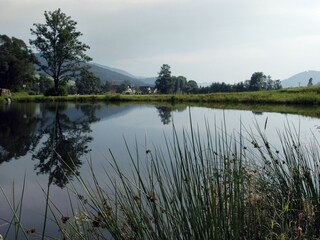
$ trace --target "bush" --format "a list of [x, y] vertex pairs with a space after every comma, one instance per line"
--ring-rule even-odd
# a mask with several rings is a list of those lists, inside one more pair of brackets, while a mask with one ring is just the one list
[[47, 96], [66, 96], [67, 94], [67, 89], [64, 87], [59, 86], [57, 92], [54, 87], [49, 88], [45, 91], [44, 95]]

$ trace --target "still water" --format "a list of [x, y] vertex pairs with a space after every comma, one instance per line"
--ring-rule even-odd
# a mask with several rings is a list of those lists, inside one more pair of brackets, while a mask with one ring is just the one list
[[[11, 221], [12, 213], [4, 195], [12, 201], [13, 195], [17, 204], [23, 190], [23, 183], [25, 179], [22, 219], [22, 224], [26, 229], [33, 228], [40, 232], [43, 224], [45, 204], [45, 196], [42, 189], [46, 191], [49, 182], [51, 184], [50, 197], [58, 209], [66, 216], [72, 215], [69, 205], [67, 190], [71, 181], [76, 185], [75, 174], [80, 174], [82, 178], [90, 180], [89, 162], [93, 163], [96, 176], [103, 179], [106, 171], [112, 170], [108, 167], [109, 149], [113, 152], [121, 168], [130, 170], [129, 159], [125, 144], [126, 140], [130, 149], [136, 149], [136, 145], [141, 153], [156, 147], [165, 148], [165, 136], [170, 140], [172, 133], [173, 123], [178, 134], [190, 130], [190, 115], [192, 120], [193, 127], [198, 129], [200, 136], [206, 136], [206, 122], [213, 128], [216, 123], [218, 130], [224, 122], [228, 133], [251, 131], [255, 134], [256, 126], [260, 127], [266, 134], [270, 142], [275, 145], [279, 144], [278, 131], [283, 131], [288, 124], [296, 129], [300, 135], [302, 143], [308, 143], [313, 135], [317, 138], [319, 134], [319, 118], [292, 114], [231, 109], [222, 109], [206, 107], [171, 106], [173, 105], [160, 106], [141, 104], [108, 105], [104, 104], [38, 104], [34, 103], [22, 104], [0, 105], [0, 185], [3, 191], [0, 195], [0, 234], [5, 235], [9, 225], [6, 221]], [[49, 222], [46, 232], [49, 236], [57, 236], [57, 230], [54, 224]], [[66, 167], [61, 158], [74, 167], [71, 171]], [[9, 239], [14, 239], [14, 229], [10, 229]], [[52, 166], [50, 160], [54, 158]]]

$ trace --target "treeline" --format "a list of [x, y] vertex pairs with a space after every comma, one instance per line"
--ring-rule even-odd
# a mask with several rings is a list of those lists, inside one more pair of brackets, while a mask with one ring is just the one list
[[158, 77], [155, 83], [155, 87], [157, 92], [162, 94], [183, 93], [198, 93], [199, 89], [197, 82], [193, 80], [187, 80], [186, 77], [182, 76], [171, 76], [171, 74], [170, 65], [166, 64], [163, 64], [158, 75]]
[[160, 70], [155, 86], [158, 91], [163, 94], [178, 93], [183, 93], [194, 94], [199, 93], [206, 94], [204, 93], [227, 92], [242, 92], [249, 91], [272, 90], [277, 90], [282, 88], [280, 80], [272, 80], [270, 75], [266, 76], [263, 72], [257, 72], [253, 73], [250, 79], [245, 81], [234, 84], [229, 84], [217, 82], [212, 83], [210, 86], [204, 87], [198, 87], [198, 85], [195, 81], [191, 80], [187, 81], [185, 77], [181, 76], [177, 77], [171, 75], [170, 66], [167, 64], [163, 64]]
[[248, 80], [233, 84], [229, 84], [217, 82], [212, 83], [210, 86], [204, 87], [200, 87], [199, 89], [199, 93], [204, 93], [225, 92], [242, 92], [251, 91], [272, 90], [277, 90], [282, 88], [281, 81], [279, 80], [272, 80], [271, 76], [270, 75], [266, 76], [263, 72], [254, 72], [251, 77], [250, 80]]

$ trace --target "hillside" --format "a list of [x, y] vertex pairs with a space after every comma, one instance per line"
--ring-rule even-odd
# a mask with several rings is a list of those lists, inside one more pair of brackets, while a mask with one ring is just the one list
[[103, 85], [106, 81], [110, 81], [115, 85], [119, 85], [124, 81], [130, 81], [131, 84], [135, 86], [154, 86], [156, 78], [142, 78], [136, 77], [133, 75], [123, 70], [112, 68], [98, 64], [94, 63], [87, 64], [91, 67], [91, 71], [98, 77], [100, 78]]
[[296, 87], [302, 87], [307, 86], [309, 79], [312, 78], [313, 80], [313, 85], [320, 83], [320, 71], [316, 71], [310, 70], [309, 71], [305, 71], [294, 75], [290, 77], [287, 79], [281, 81], [282, 85], [283, 88]]
[[[91, 69], [91, 70], [96, 76], [100, 78], [102, 84], [103, 84], [107, 81], [111, 81], [113, 85], [119, 85], [124, 81], [129, 81], [132, 85], [137, 86], [154, 86], [154, 81], [155, 83], [156, 78], [145, 78], [137, 77], [123, 70], [114, 68], [110, 68], [110, 67], [95, 63], [90, 63], [86, 64], [89, 65]], [[44, 63], [44, 59], [40, 57], [40, 54], [35, 54], [39, 62]]]

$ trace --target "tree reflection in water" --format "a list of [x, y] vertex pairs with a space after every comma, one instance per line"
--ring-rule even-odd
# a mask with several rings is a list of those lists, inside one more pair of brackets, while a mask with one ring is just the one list
[[35, 165], [35, 170], [37, 170], [37, 174], [49, 174], [49, 184], [53, 183], [62, 188], [69, 182], [75, 174], [79, 174], [79, 169], [82, 164], [80, 157], [84, 154], [90, 151], [88, 144], [93, 138], [88, 134], [91, 132], [90, 123], [98, 120], [95, 116], [95, 111], [97, 107], [91, 105], [89, 106], [78, 106], [77, 108], [81, 110], [82, 114], [67, 114], [66, 110], [68, 105], [60, 103], [53, 105], [45, 105], [41, 112], [42, 114], [40, 125], [40, 130], [36, 140], [41, 146], [37, 149], [33, 155], [33, 160], [39, 160], [39, 163]]
[[28, 151], [32, 148], [33, 140], [35, 136], [35, 131], [37, 124], [37, 120], [34, 115], [35, 115], [35, 104], [22, 104], [16, 105], [13, 104], [9, 105], [2, 105], [0, 113], [0, 163], [14, 159], [17, 159], [22, 156], [26, 155]]
[[176, 110], [179, 111], [183, 111], [185, 110], [187, 106], [186, 105], [178, 106], [171, 105], [167, 106], [156, 106], [157, 111], [163, 125], [166, 125], [170, 123], [171, 121], [172, 116], [172, 112]]

